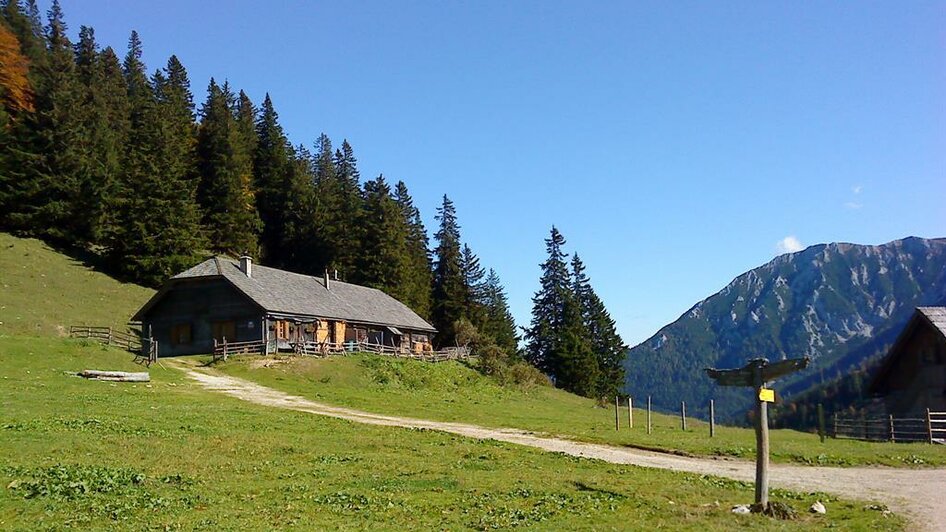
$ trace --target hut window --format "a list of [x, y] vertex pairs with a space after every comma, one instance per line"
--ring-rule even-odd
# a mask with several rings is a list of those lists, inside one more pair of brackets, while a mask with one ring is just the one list
[[290, 323], [287, 321], [276, 321], [275, 323], [276, 339], [288, 339], [290, 331]]
[[228, 341], [236, 341], [236, 322], [231, 320], [229, 321], [217, 321], [212, 323], [212, 328], [213, 338], [218, 341], [222, 341], [225, 339]]
[[187, 345], [191, 343], [192, 337], [191, 323], [184, 323], [182, 324], [176, 324], [171, 327], [170, 340], [172, 345]]

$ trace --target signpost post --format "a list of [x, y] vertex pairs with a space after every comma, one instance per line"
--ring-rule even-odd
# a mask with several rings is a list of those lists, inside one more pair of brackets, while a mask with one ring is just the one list
[[805, 358], [785, 360], [770, 364], [766, 358], [758, 358], [751, 360], [743, 368], [723, 370], [708, 368], [704, 371], [721, 386], [738, 386], [751, 387], [755, 390], [756, 404], [756, 470], [755, 503], [752, 511], [763, 512], [768, 508], [768, 468], [769, 442], [767, 412], [767, 403], [776, 401], [774, 390], [766, 388], [764, 384], [781, 376], [807, 368], [810, 358]]

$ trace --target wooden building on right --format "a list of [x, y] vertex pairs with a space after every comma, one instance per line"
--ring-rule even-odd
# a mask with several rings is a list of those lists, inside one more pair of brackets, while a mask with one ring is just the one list
[[938, 412], [946, 412], [946, 307], [918, 307], [890, 349], [869, 386], [869, 393], [883, 399], [888, 414], [895, 416], [918, 414], [925, 415], [927, 410]]

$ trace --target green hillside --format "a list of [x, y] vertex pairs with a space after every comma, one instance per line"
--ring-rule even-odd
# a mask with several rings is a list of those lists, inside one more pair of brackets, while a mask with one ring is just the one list
[[68, 333], [68, 327], [73, 324], [124, 327], [132, 314], [150, 298], [154, 291], [134, 284], [120, 282], [74, 259], [55, 251], [39, 240], [18, 238], [6, 233], [0, 233], [0, 334], [19, 335], [63, 336]]
[[152, 366], [150, 384], [92, 382], [68, 374], [85, 368], [134, 369], [126, 353], [76, 340], [0, 336], [0, 515], [0, 530], [58, 530], [66, 528], [140, 530], [242, 530], [489, 529], [527, 527], [551, 530], [621, 529], [726, 530], [737, 528], [765, 530], [807, 530], [814, 526], [853, 529], [902, 530], [906, 525], [902, 518], [863, 509], [865, 503], [839, 500], [827, 494], [801, 494], [776, 490], [772, 497], [802, 510], [815, 499], [825, 500], [831, 511], [820, 517], [801, 512], [799, 521], [778, 522], [758, 515], [735, 516], [729, 510], [732, 505], [753, 500], [750, 484], [711, 477], [604, 463], [489, 441], [480, 441], [436, 432], [369, 426], [299, 412], [262, 407], [202, 389], [175, 370]]
[[[348, 406], [376, 413], [479, 424], [484, 426], [517, 428], [567, 437], [571, 439], [698, 455], [754, 459], [755, 437], [753, 429], [719, 426], [713, 439], [708, 436], [709, 428], [706, 422], [688, 417], [687, 431], [681, 430], [680, 417], [653, 413], [653, 433], [647, 435], [645, 401], [636, 398], [633, 430], [628, 429], [626, 408], [621, 410], [621, 431], [614, 430], [614, 404], [600, 406], [594, 401], [546, 386], [523, 387], [498, 385], [494, 380], [459, 362], [433, 364], [371, 355], [322, 358], [238, 356], [214, 367], [226, 373], [328, 404]], [[893, 444], [830, 439], [823, 444], [815, 434], [784, 429], [771, 431], [771, 457], [774, 462], [843, 466], [878, 464], [900, 467], [933, 466], [946, 465], [946, 447], [923, 444]]]

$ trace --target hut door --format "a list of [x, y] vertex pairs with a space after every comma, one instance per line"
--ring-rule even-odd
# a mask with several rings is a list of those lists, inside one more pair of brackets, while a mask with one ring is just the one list
[[212, 323], [212, 331], [214, 339], [220, 342], [225, 341], [232, 342], [236, 341], [236, 322], [231, 320], [229, 321], [217, 321]]

